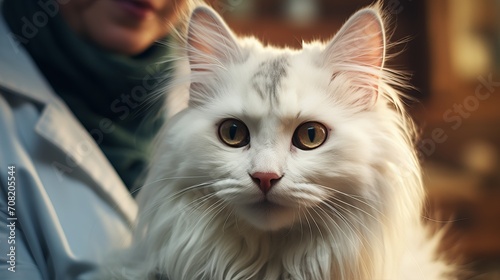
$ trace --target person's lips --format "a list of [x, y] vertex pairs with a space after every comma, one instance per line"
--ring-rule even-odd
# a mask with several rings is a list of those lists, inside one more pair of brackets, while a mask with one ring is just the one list
[[139, 19], [144, 19], [148, 17], [149, 15], [153, 14], [155, 10], [153, 5], [152, 5], [151, 1], [147, 0], [115, 0], [121, 8], [122, 9], [130, 16]]

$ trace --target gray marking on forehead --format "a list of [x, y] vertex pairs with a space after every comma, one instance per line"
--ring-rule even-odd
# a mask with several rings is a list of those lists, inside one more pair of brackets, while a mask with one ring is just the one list
[[278, 100], [277, 92], [281, 86], [282, 79], [287, 76], [287, 68], [289, 65], [289, 59], [287, 55], [283, 55], [278, 57], [271, 60], [265, 61], [260, 64], [258, 69], [252, 78], [251, 82], [254, 89], [255, 89], [262, 99], [268, 97], [271, 101]]

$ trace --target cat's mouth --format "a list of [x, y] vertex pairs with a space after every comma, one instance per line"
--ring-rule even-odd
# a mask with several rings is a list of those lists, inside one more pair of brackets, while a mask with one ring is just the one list
[[292, 225], [294, 220], [295, 212], [292, 208], [285, 206], [267, 199], [263, 199], [263, 200], [256, 202], [248, 204], [242, 208], [239, 208], [243, 211], [240, 212], [247, 221], [254, 226], [259, 229], [267, 231], [272, 231], [277, 230], [288, 227]]
[[256, 209], [270, 211], [276, 211], [285, 209], [286, 207], [282, 205], [276, 203], [266, 199], [259, 202], [251, 204], [251, 207]]

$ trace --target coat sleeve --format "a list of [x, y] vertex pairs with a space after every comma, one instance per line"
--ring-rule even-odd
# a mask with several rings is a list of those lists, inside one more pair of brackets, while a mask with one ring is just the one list
[[[0, 191], [0, 279], [43, 279], [47, 277], [46, 271], [41, 271], [39, 266], [34, 259], [25, 235], [18, 219], [17, 214], [16, 196], [19, 192], [16, 179], [18, 178], [13, 154], [17, 148], [12, 146], [13, 135], [12, 128], [8, 124], [12, 119], [11, 109], [1, 94], [0, 97]], [[26, 222], [30, 223], [29, 218]], [[45, 277], [41, 276], [45, 273]]]
[[[31, 102], [0, 93], [0, 279], [93, 279], [97, 270], [111, 251], [126, 247], [130, 240], [130, 226], [114, 205], [104, 198], [97, 185], [75, 165], [68, 165], [65, 154], [37, 134], [34, 128], [40, 116], [40, 108]], [[15, 167], [15, 195], [9, 187], [10, 176], [9, 167]], [[15, 197], [15, 204], [11, 203], [15, 213], [9, 212], [9, 197]], [[12, 254], [8, 255], [12, 250], [15, 254], [14, 262], [9, 263]], [[14, 239], [16, 244], [8, 244], [9, 238]], [[8, 269], [14, 265], [15, 272]]]
[[[16, 221], [9, 220], [8, 212], [7, 197], [6, 193], [7, 187], [4, 183], [5, 179], [4, 177], [0, 183], [0, 188], [2, 191], [0, 194], [0, 237], [0, 279], [35, 279], [33, 280], [43, 279], [42, 275], [37, 265], [32, 257], [22, 231], [19, 227]], [[7, 172], [7, 168], [5, 168], [4, 172]]]

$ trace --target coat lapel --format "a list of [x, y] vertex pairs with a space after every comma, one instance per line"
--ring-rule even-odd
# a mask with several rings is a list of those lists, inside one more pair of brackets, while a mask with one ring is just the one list
[[59, 172], [65, 173], [67, 169], [73, 168], [66, 163], [80, 167], [98, 187], [95, 191], [101, 194], [114, 207], [121, 210], [124, 216], [131, 222], [135, 219], [137, 211], [137, 206], [124, 184], [97, 144], [84, 128], [64, 104], [55, 101], [45, 107], [35, 129], [38, 134], [58, 148], [65, 154], [66, 159], [65, 163], [60, 163]]

